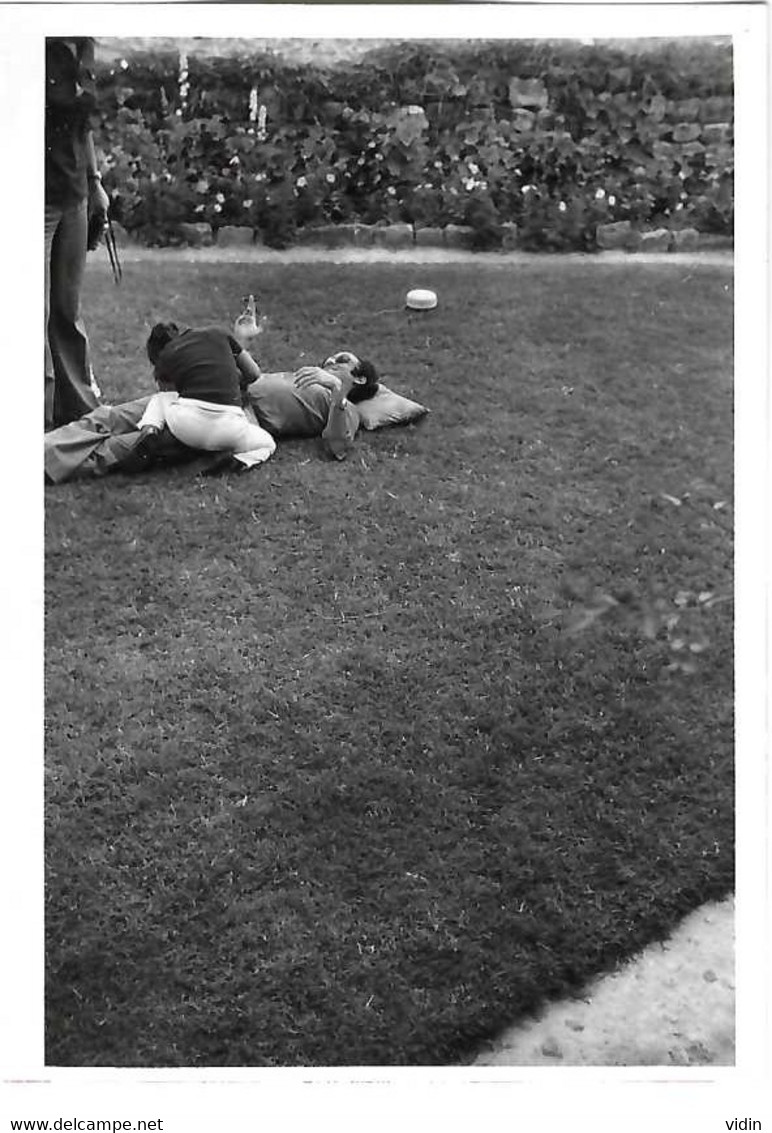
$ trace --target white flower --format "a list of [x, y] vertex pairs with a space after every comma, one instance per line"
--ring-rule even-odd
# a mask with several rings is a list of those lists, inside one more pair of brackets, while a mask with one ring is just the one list
[[474, 179], [471, 178], [464, 181], [464, 186], [467, 191], [471, 191], [475, 188], [477, 183]]
[[215, 197], [215, 199], [219, 204], [223, 204], [225, 201], [225, 197], [222, 193], [218, 192]]
[[422, 107], [417, 105], [411, 105], [406, 108], [407, 115], [423, 115], [424, 111]]
[[526, 195], [534, 190], [534, 186], [529, 184], [522, 187], [521, 192], [524, 195]]
[[434, 163], [434, 167], [441, 170], [443, 167], [443, 163], [440, 161], [435, 161]]
[[567, 206], [565, 202], [564, 201], [560, 201], [558, 205], [558, 210], [562, 213], [566, 212], [567, 210]]
[[213, 207], [213, 212], [218, 213], [222, 211], [222, 207], [221, 204], [216, 203]]
[[387, 194], [391, 196], [395, 196], [396, 194], [396, 190], [393, 186], [389, 186], [387, 189]]
[[244, 209], [248, 209], [252, 207], [253, 201], [250, 199], [245, 199], [243, 202], [243, 207]]
[[381, 162], [385, 159], [382, 153], [379, 152], [375, 154], [375, 160], [379, 162]]
[[261, 182], [265, 181], [266, 177], [265, 173], [260, 172], [255, 175], [255, 181], [257, 182]]
[[334, 184], [334, 183], [336, 179], [334, 174], [329, 172], [326, 176], [326, 181], [330, 184]]
[[357, 161], [356, 165], [362, 167], [365, 163], [365, 158], [360, 156]]
[[472, 162], [467, 162], [469, 171], [472, 175], [476, 175], [480, 172], [479, 168], [476, 164]]
[[610, 206], [614, 206], [616, 203], [616, 197], [613, 195], [609, 195], [608, 200], [608, 202]]
[[682, 201], [675, 205], [676, 211], [681, 211], [684, 207]]
[[301, 188], [307, 187], [307, 178], [304, 176], [299, 176], [296, 181], [296, 185]]
[[120, 63], [120, 66], [122, 70], [126, 71], [129, 67], [128, 61], [126, 59], [122, 59]]
[[256, 85], [251, 88], [249, 99], [249, 120], [254, 123], [257, 120], [258, 110], [258, 91]]
[[197, 213], [200, 213], [204, 211], [204, 207], [206, 207], [202, 204], [200, 204], [196, 206], [194, 211]]
[[597, 188], [595, 195], [595, 199], [600, 200], [604, 199], [605, 195], [605, 190], [601, 188]]
[[184, 105], [189, 91], [188, 76], [188, 63], [186, 54], [180, 51], [179, 58], [179, 73], [178, 80], [181, 99]]

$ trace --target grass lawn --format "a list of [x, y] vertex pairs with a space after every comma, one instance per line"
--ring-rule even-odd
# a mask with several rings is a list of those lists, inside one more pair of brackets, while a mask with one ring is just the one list
[[[674, 655], [663, 629], [650, 638], [634, 618], [601, 618], [574, 636], [564, 631], [583, 591], [613, 593], [632, 608], [646, 595], [685, 617], [684, 596], [732, 586], [732, 272], [714, 267], [607, 265], [552, 259], [516, 266], [188, 264], [169, 258], [126, 265], [124, 285], [116, 291], [101, 256], [88, 267], [86, 311], [105, 397], [117, 401], [150, 389], [143, 342], [151, 321], [228, 322], [251, 290], [274, 320], [263, 341], [263, 367], [279, 370], [347, 346], [375, 360], [387, 384], [430, 405], [432, 415], [419, 425], [362, 435], [346, 464], [324, 461], [315, 440], [284, 443], [266, 466], [240, 477], [202, 478], [183, 468], [46, 489], [47, 1061], [50, 1065], [183, 1066], [437, 1065], [470, 1058], [479, 1040], [668, 932], [681, 915], [733, 886], [733, 675], [731, 603], [699, 615], [705, 646], [693, 674], [668, 669]], [[424, 284], [440, 293], [436, 312], [410, 315], [400, 308], [407, 288]]]

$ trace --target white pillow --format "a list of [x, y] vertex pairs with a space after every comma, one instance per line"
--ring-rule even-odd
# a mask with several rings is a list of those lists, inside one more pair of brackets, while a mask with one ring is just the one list
[[405, 424], [419, 419], [429, 413], [428, 408], [393, 391], [381, 384], [374, 396], [354, 405], [359, 415], [362, 427], [369, 430], [392, 425]]

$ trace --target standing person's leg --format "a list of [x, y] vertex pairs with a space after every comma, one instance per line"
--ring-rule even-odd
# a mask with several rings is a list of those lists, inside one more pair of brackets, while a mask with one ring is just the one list
[[81, 292], [87, 252], [87, 205], [84, 201], [62, 210], [58, 224], [51, 238], [50, 264], [50, 288], [48, 320], [48, 343], [52, 357], [54, 381], [53, 422], [60, 426], [77, 419], [99, 405], [99, 392], [93, 377], [88, 340], [81, 314]]
[[54, 396], [55, 380], [53, 359], [49, 341], [50, 296], [51, 284], [51, 259], [53, 239], [62, 215], [62, 209], [53, 206], [45, 205], [44, 234], [45, 255], [44, 282], [45, 319], [44, 330], [44, 423], [46, 431], [54, 427]]

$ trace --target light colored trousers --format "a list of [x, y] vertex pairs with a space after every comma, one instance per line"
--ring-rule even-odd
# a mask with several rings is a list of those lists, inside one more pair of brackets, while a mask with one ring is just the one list
[[270, 434], [249, 419], [241, 407], [221, 405], [190, 398], [182, 398], [175, 392], [163, 391], [152, 396], [139, 422], [139, 429], [151, 425], [161, 429], [165, 423], [177, 439], [190, 447], [212, 452], [229, 452], [248, 468], [268, 459], [276, 449], [276, 442]]
[[46, 428], [74, 421], [95, 408], [99, 403], [99, 393], [92, 371], [88, 339], [81, 315], [81, 291], [87, 253], [87, 201], [64, 207], [45, 205], [45, 334], [44, 413]]

